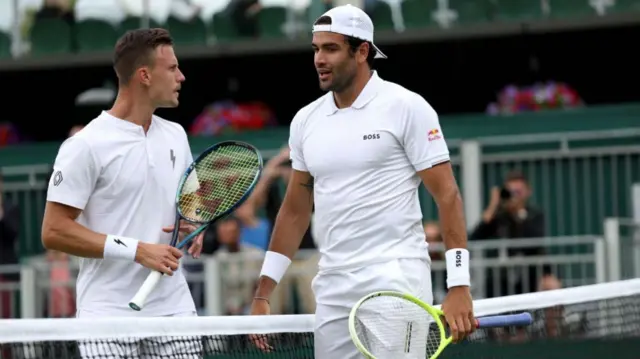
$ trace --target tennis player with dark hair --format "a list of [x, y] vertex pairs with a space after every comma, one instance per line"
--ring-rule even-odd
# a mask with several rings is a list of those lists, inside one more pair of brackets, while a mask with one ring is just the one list
[[[47, 248], [82, 257], [77, 283], [77, 318], [124, 316], [196, 316], [194, 303], [179, 263], [182, 253], [169, 245], [175, 217], [175, 194], [182, 175], [193, 160], [186, 133], [180, 125], [154, 115], [156, 108], [172, 108], [178, 106], [179, 91], [185, 78], [178, 66], [170, 34], [164, 29], [142, 29], [128, 32], [120, 38], [115, 47], [114, 68], [119, 80], [119, 91], [112, 109], [103, 112], [80, 131], [63, 143], [58, 152], [49, 184], [42, 233], [43, 244]], [[157, 341], [147, 348], [127, 340], [114, 342], [80, 346], [84, 358], [113, 353], [137, 353], [141, 358], [179, 352], [185, 359], [192, 350], [194, 359], [200, 354], [199, 343], [165, 343]], [[139, 312], [129, 309], [128, 304], [149, 274], [149, 269], [166, 273], [150, 297], [144, 310]], [[189, 254], [199, 257], [203, 236], [199, 236], [189, 248]], [[180, 229], [186, 233], [194, 229], [186, 224]]]
[[[317, 304], [315, 316], [315, 359], [353, 359], [362, 357], [348, 335], [348, 319], [351, 308], [364, 295], [381, 290], [395, 290], [411, 294], [430, 304], [433, 300], [428, 247], [422, 225], [422, 216], [418, 193], [421, 182], [437, 202], [446, 251], [448, 292], [442, 307], [455, 341], [459, 341], [474, 330], [466, 231], [462, 200], [451, 167], [448, 149], [435, 111], [421, 96], [398, 85], [381, 79], [371, 68], [374, 58], [387, 58], [373, 43], [373, 22], [363, 11], [352, 5], [334, 7], [317, 20], [313, 28], [314, 60], [321, 88], [326, 94], [300, 110], [292, 120], [289, 141], [293, 172], [273, 232], [269, 250], [266, 255], [252, 307], [252, 314], [270, 314], [269, 297], [285, 273], [309, 224], [313, 205], [320, 255], [319, 272], [312, 284]], [[270, 344], [265, 339], [256, 337], [255, 343], [266, 350]]]

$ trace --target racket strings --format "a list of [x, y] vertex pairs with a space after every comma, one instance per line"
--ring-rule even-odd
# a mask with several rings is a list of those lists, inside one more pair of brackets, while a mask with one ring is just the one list
[[197, 162], [193, 171], [189, 174], [182, 187], [179, 200], [179, 210], [186, 219], [196, 222], [208, 222], [232, 208], [247, 192], [255, 181], [260, 165], [260, 159], [257, 153], [246, 147], [237, 145], [228, 145], [219, 147]]
[[415, 303], [398, 297], [380, 296], [365, 301], [358, 309], [355, 316], [355, 327], [358, 339], [371, 355], [378, 359], [421, 359], [430, 358], [438, 349], [440, 345], [440, 332], [436, 323], [427, 311]]

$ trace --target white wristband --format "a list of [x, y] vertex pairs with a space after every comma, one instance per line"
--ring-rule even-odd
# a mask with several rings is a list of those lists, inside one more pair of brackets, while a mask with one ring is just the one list
[[104, 259], [113, 259], [134, 261], [137, 252], [138, 240], [121, 236], [107, 235], [105, 243], [103, 255]]
[[280, 253], [271, 251], [267, 251], [265, 257], [260, 276], [266, 276], [272, 279], [277, 283], [279, 283], [292, 261], [286, 256]]
[[457, 286], [470, 286], [469, 254], [469, 250], [462, 248], [453, 248], [445, 252], [447, 272], [447, 287], [449, 288]]

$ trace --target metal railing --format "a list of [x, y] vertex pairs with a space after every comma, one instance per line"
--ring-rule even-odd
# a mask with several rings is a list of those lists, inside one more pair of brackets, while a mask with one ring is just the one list
[[[481, 214], [488, 200], [490, 187], [501, 185], [504, 175], [511, 170], [521, 170], [529, 180], [532, 190], [532, 203], [540, 208], [545, 214], [546, 236], [587, 235], [603, 233], [603, 220], [607, 217], [631, 217], [631, 188], [634, 183], [640, 183], [640, 145], [621, 146], [595, 145], [589, 141], [625, 141], [636, 138], [640, 139], [640, 129], [623, 130], [578, 132], [537, 135], [507, 136], [480, 138], [473, 141], [452, 141], [452, 164], [464, 198], [466, 216], [468, 225], [472, 228], [480, 220]], [[20, 234], [21, 253], [31, 254], [41, 252], [39, 234], [46, 196], [47, 177], [50, 172], [50, 164], [2, 168], [5, 180], [4, 193], [8, 200], [20, 204], [23, 221]], [[437, 207], [425, 189], [420, 187], [420, 198], [425, 220], [438, 218]], [[546, 148], [530, 151], [514, 149], [515, 144], [525, 145], [537, 144]], [[275, 153], [274, 150], [262, 149], [266, 156]]]
[[[605, 282], [614, 279], [617, 273], [610, 273], [611, 263], [616, 263], [611, 256], [617, 254], [609, 249], [620, 245], [608, 243], [606, 238], [595, 236], [577, 237], [553, 237], [537, 239], [520, 239], [477, 241], [468, 243], [472, 258], [472, 285], [474, 298], [481, 299], [489, 291], [492, 297], [536, 291], [538, 286], [537, 281], [545, 274], [556, 276], [565, 287]], [[247, 313], [263, 258], [261, 253], [247, 252], [234, 254], [220, 253], [204, 256], [199, 260], [185, 258], [184, 265], [186, 277], [200, 315], [242, 315]], [[43, 258], [36, 258], [20, 266], [0, 267], [0, 273], [12, 273], [20, 276], [20, 282], [2, 286], [0, 292], [20, 301], [12, 304], [12, 316], [27, 318], [47, 317], [54, 313], [64, 313], [66, 303], [55, 302], [53, 289], [63, 289], [75, 296], [75, 279], [78, 268], [78, 261], [73, 259], [63, 264], [68, 268], [69, 279], [65, 281], [52, 280], [51, 272], [55, 265]], [[310, 286], [312, 278], [317, 274], [318, 253], [312, 250], [307, 250], [300, 253], [281, 282], [272, 300], [273, 313], [313, 313], [315, 306]], [[444, 249], [440, 244], [431, 246], [433, 289], [435, 302], [440, 304], [446, 291], [445, 277], [446, 269], [445, 262], [437, 257]], [[513, 250], [539, 248], [550, 254], [530, 256], [513, 256]], [[67, 315], [73, 316], [73, 308], [66, 308]], [[584, 251], [576, 252], [575, 247], [580, 247]]]

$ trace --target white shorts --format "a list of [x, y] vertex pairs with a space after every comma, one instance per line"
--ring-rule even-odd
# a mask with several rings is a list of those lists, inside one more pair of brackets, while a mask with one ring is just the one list
[[317, 275], [312, 284], [313, 291], [316, 297], [315, 329], [314, 333], [315, 359], [359, 359], [363, 358], [351, 340], [348, 328], [348, 317], [353, 305], [364, 296], [374, 291], [387, 290], [392, 290], [404, 292], [414, 295], [429, 304], [433, 304], [430, 264], [429, 259], [400, 259], [346, 271], [323, 273]]
[[[82, 359], [147, 359], [164, 358], [199, 359], [203, 358], [203, 346], [201, 337], [184, 337], [177, 333], [176, 337], [129, 338], [123, 339], [105, 339], [86, 341], [79, 341], [78, 346], [80, 353]], [[188, 317], [198, 315], [194, 312], [188, 312], [174, 315], [170, 317]]]

